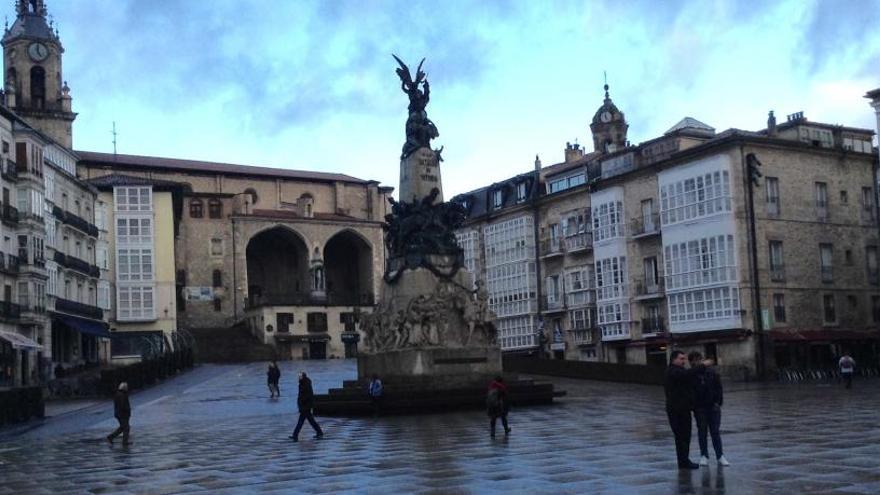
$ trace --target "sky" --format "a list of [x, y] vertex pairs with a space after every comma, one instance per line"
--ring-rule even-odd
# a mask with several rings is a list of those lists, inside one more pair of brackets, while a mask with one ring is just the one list
[[[686, 1], [678, 0], [538, 1], [224, 0], [48, 0], [47, 6], [65, 47], [63, 73], [73, 96], [75, 150], [113, 152], [112, 126], [116, 123], [118, 153], [344, 173], [397, 188], [408, 100], [401, 91], [392, 52], [414, 67], [422, 57], [432, 93], [427, 113], [440, 131], [433, 147], [444, 146], [442, 176], [446, 198], [531, 170], [537, 154], [545, 166], [562, 161], [566, 141], [593, 147], [588, 125], [603, 98], [603, 72], [607, 72], [611, 98], [629, 121], [629, 140], [636, 144], [656, 137], [687, 115], [722, 130], [732, 127], [753, 130], [765, 127], [769, 109], [783, 122], [787, 114], [803, 111], [809, 120], [875, 129], [875, 116], [863, 94], [880, 86], [880, 0]], [[5, 0], [9, 23], [14, 19], [14, 0]]]

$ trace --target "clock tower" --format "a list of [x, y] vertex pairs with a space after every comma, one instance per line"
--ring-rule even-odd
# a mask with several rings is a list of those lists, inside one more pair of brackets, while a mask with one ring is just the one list
[[594, 146], [594, 151], [602, 153], [610, 153], [624, 148], [627, 143], [627, 133], [628, 125], [625, 120], [624, 113], [620, 111], [613, 103], [609, 95], [609, 87], [607, 83], [604, 85], [605, 93], [605, 98], [603, 103], [595, 113], [590, 126], [593, 138]]
[[2, 41], [4, 64], [4, 88], [7, 105], [34, 127], [46, 134], [65, 147], [72, 148], [72, 124], [77, 114], [71, 111], [71, 100], [69, 88], [62, 78], [62, 60], [63, 48], [57, 32], [46, 21], [47, 12], [44, 0], [16, 0], [16, 19], [12, 26], [6, 28]]

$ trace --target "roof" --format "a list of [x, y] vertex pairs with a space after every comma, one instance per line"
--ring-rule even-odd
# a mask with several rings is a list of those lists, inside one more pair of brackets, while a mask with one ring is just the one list
[[601, 153], [594, 151], [589, 153], [588, 153], [583, 156], [571, 161], [558, 163], [542, 168], [541, 171], [542, 175], [546, 176], [550, 176], [558, 174], [582, 167], [597, 157], [601, 156]]
[[865, 98], [874, 99], [880, 98], [880, 88], [878, 88], [873, 90], [869, 91], [865, 94]]
[[320, 220], [372, 223], [376, 222], [370, 221], [338, 213], [325, 213], [315, 212], [312, 218], [302, 216], [295, 211], [291, 210], [252, 209], [250, 213], [251, 216], [266, 217], [264, 218], [307, 220], [311, 219]]
[[123, 174], [114, 173], [108, 175], [86, 180], [87, 183], [101, 190], [106, 190], [118, 186], [152, 186], [159, 189], [166, 188], [183, 188], [190, 189], [187, 184], [171, 181], [132, 176]]
[[696, 131], [700, 133], [714, 134], [716, 129], [698, 120], [691, 117], [685, 117], [665, 132], [664, 135], [671, 134], [683, 130]]
[[96, 164], [103, 164], [134, 169], [163, 169], [172, 171], [187, 172], [217, 173], [235, 175], [260, 176], [327, 182], [345, 182], [363, 184], [372, 182], [343, 174], [296, 170], [254, 166], [202, 161], [133, 155], [104, 153], [87, 151], [76, 151], [83, 162], [90, 162]]
[[60, 42], [51, 28], [47, 23], [45, 17], [41, 15], [32, 13], [19, 15], [14, 23], [5, 33], [2, 40], [5, 43], [19, 37], [52, 41], [60, 44]]

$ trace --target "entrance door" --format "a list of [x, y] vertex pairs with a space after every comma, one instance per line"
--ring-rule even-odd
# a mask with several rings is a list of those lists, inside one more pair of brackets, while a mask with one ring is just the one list
[[326, 359], [326, 342], [309, 342], [309, 359]]
[[626, 362], [626, 347], [622, 346], [616, 348], [616, 353], [617, 363], [620, 364], [625, 364]]
[[357, 358], [357, 342], [345, 342], [345, 358]]
[[658, 266], [656, 257], [643, 258], [643, 264], [645, 280], [645, 286], [647, 293], [654, 293], [657, 291], [658, 279]]
[[294, 317], [293, 313], [276, 313], [276, 327], [278, 332], [289, 332], [290, 328], [294, 321]]

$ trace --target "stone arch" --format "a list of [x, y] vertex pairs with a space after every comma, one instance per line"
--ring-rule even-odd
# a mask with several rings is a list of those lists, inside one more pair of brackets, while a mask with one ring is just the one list
[[346, 228], [335, 233], [325, 242], [323, 258], [325, 270], [327, 295], [331, 302], [348, 305], [372, 305], [373, 293], [373, 245], [363, 234], [353, 229]]
[[309, 278], [309, 244], [299, 232], [285, 225], [274, 225], [254, 233], [249, 239], [245, 250], [248, 287], [248, 298], [249, 306], [301, 304], [306, 299], [310, 285]]

